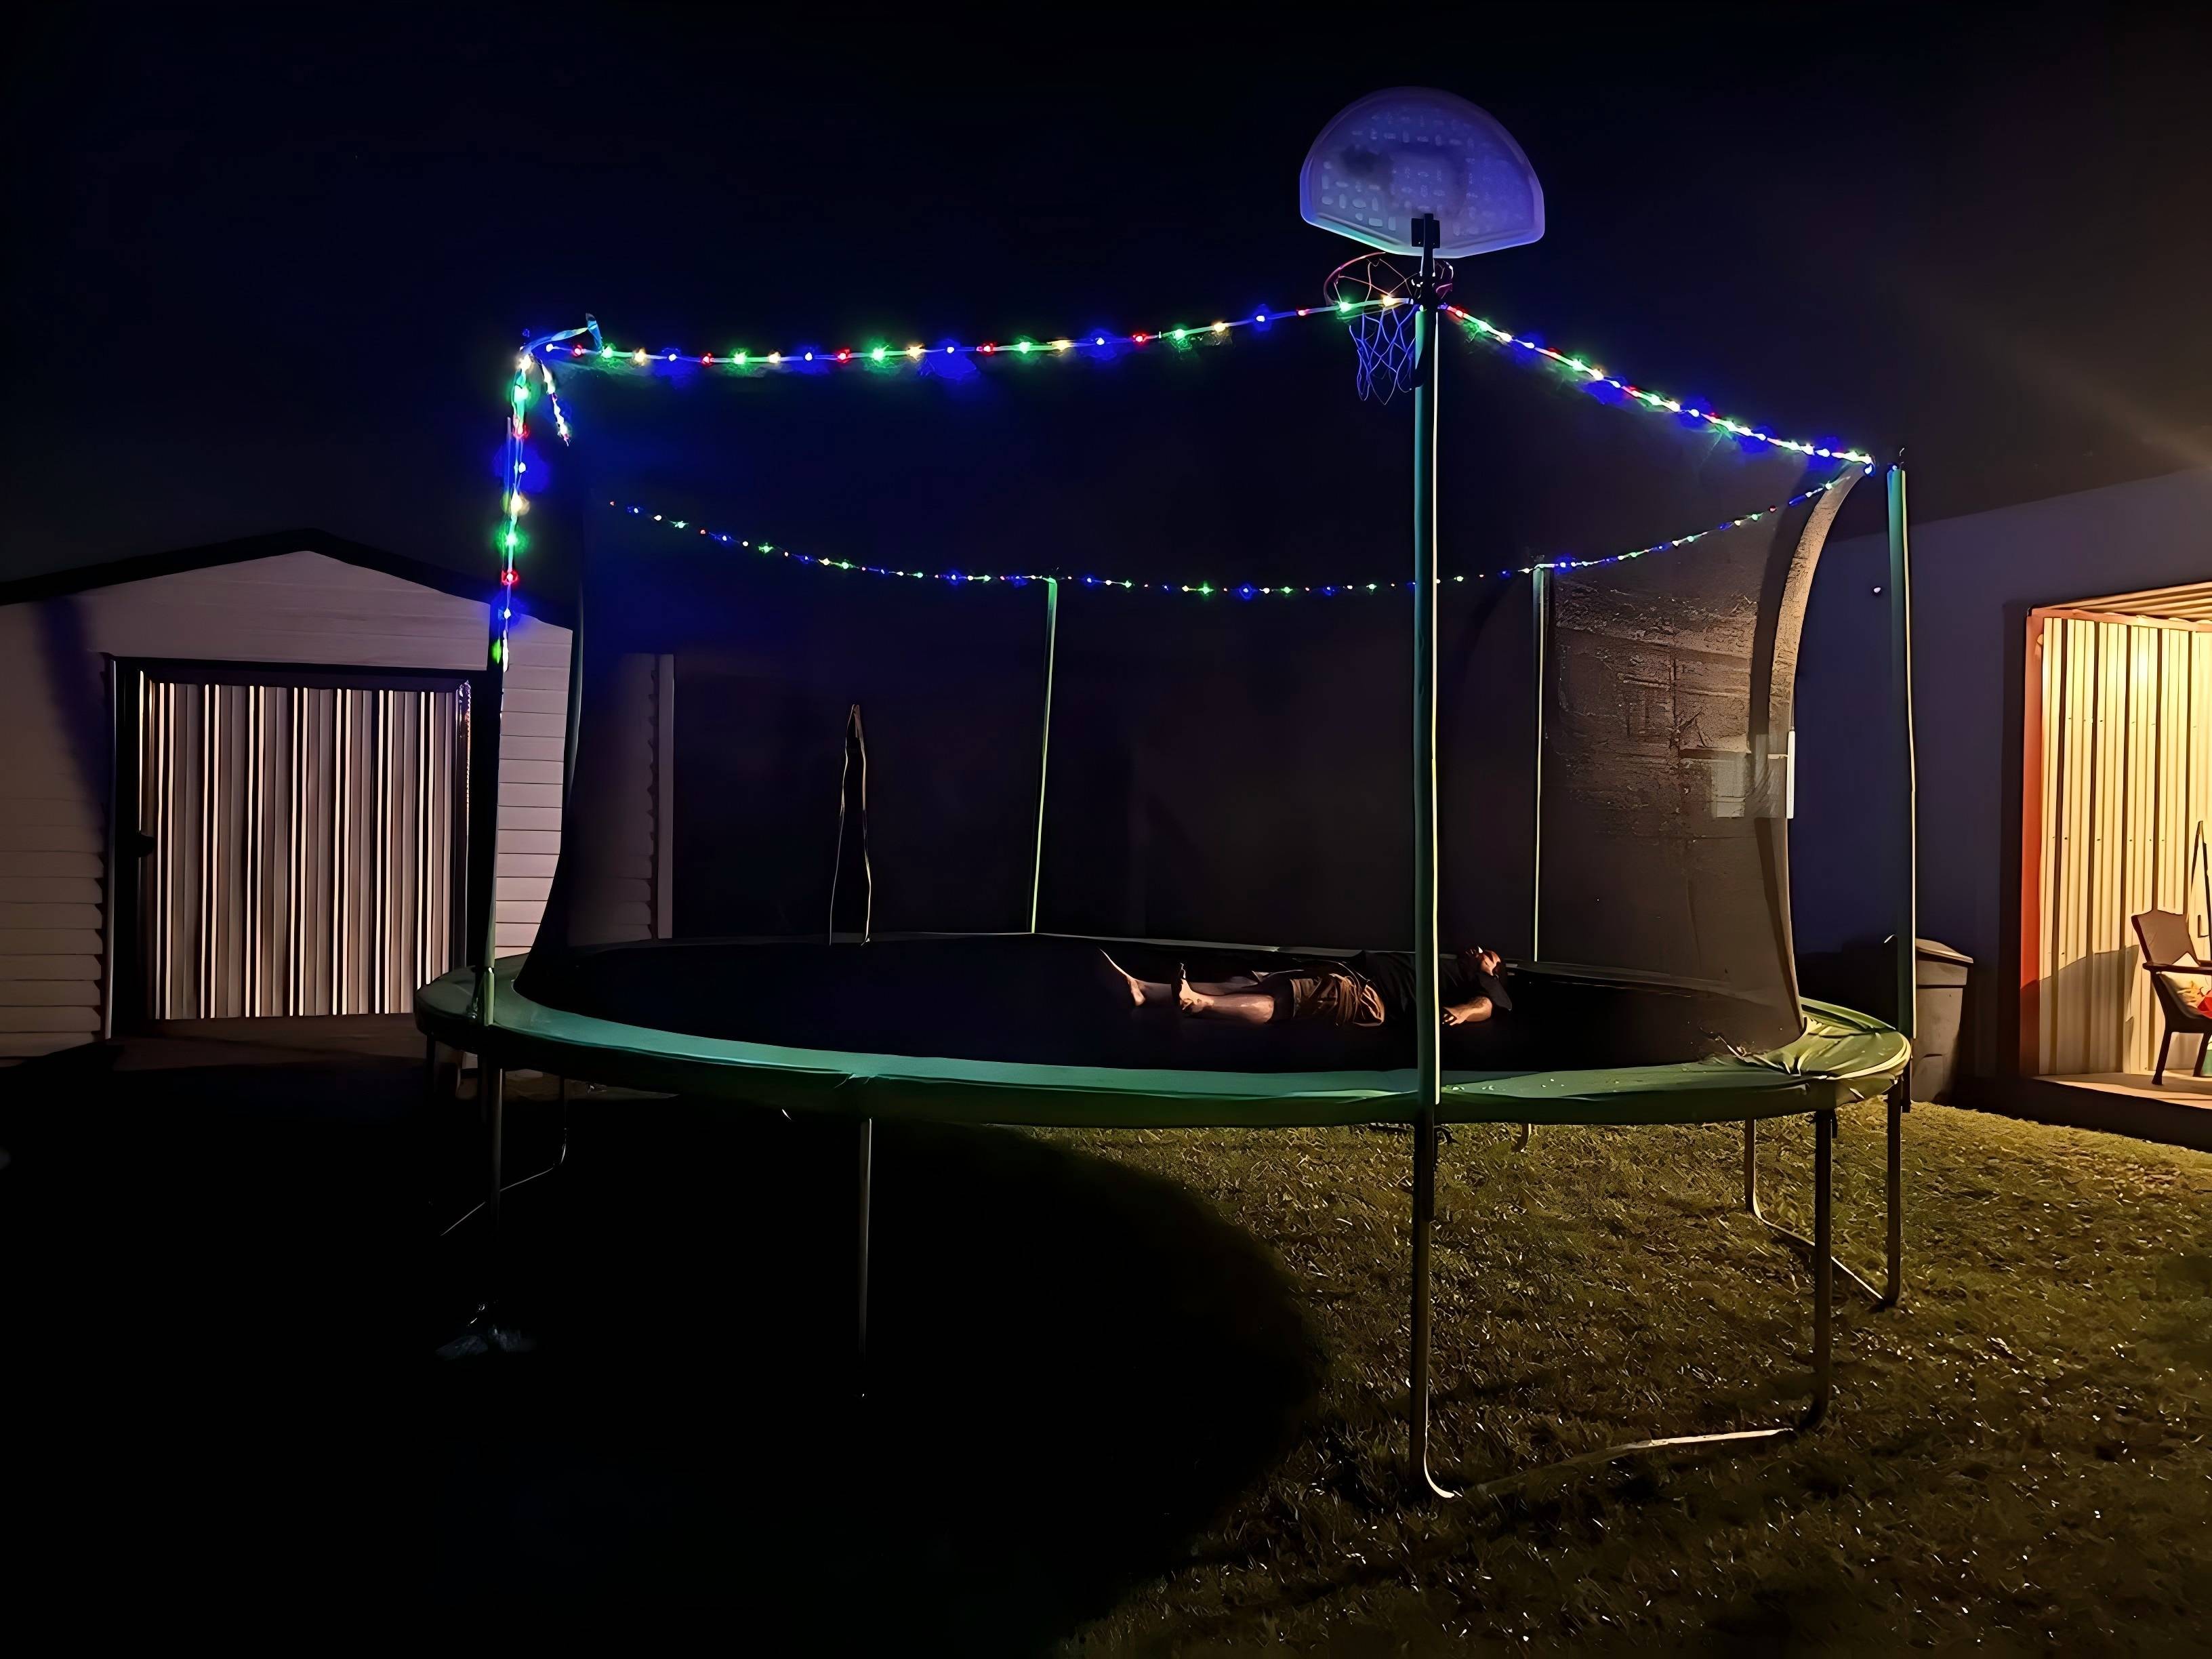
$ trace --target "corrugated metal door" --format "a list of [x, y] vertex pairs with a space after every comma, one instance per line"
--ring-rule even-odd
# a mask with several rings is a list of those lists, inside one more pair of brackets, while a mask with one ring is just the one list
[[164, 1019], [404, 1012], [416, 988], [455, 964], [465, 822], [465, 689], [203, 683], [146, 675], [138, 678], [139, 888], [139, 939], [146, 1017]]
[[2212, 631], [2145, 619], [2048, 616], [2042, 622], [2043, 793], [2038, 1070], [2044, 1074], [2149, 1071], [2163, 1023], [2143, 972], [2130, 917], [2155, 908], [2196, 916], [2184, 884], [2195, 824], [2212, 817]]

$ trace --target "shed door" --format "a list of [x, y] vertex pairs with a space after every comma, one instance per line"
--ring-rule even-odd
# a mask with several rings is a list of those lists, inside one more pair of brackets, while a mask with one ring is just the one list
[[466, 804], [466, 687], [361, 683], [222, 684], [148, 672], [138, 677], [138, 941], [145, 1017], [170, 1019], [406, 1012], [415, 988], [459, 962]]

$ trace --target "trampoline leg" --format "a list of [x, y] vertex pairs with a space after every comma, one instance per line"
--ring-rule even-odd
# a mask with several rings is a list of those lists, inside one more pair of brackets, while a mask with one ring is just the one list
[[445, 1357], [461, 1357], [481, 1353], [523, 1352], [533, 1345], [521, 1333], [499, 1322], [498, 1306], [503, 1278], [504, 1245], [501, 1216], [503, 1176], [504, 1071], [479, 1055], [479, 1083], [486, 1133], [487, 1178], [486, 1197], [482, 1206], [485, 1227], [483, 1287], [477, 1309], [463, 1334], [439, 1349]]
[[1411, 1343], [1408, 1416], [1410, 1473], [1413, 1496], [1422, 1498], [1457, 1495], [1436, 1481], [1429, 1464], [1431, 1330], [1431, 1250], [1438, 1131], [1434, 1112], [1424, 1110], [1416, 1119], [1413, 1132], [1414, 1152], [1411, 1283]]
[[1813, 1397], [1798, 1425], [1798, 1433], [1809, 1432], [1823, 1421], [1829, 1408], [1832, 1376], [1834, 1276], [1838, 1268], [1832, 1254], [1832, 1150], [1837, 1116], [1832, 1110], [1814, 1113], [1814, 1213], [1812, 1265], [1814, 1285]]
[[[1894, 1305], [1901, 1271], [1901, 1112], [1895, 1091], [1892, 1092], [1889, 1123], [1888, 1274], [1892, 1289], [1884, 1291], [1842, 1261], [1832, 1259], [1832, 1268], [1863, 1292], [1878, 1310]], [[1765, 1216], [1759, 1203], [1756, 1158], [1756, 1121], [1747, 1120], [1745, 1124], [1743, 1171], [1745, 1211], [1772, 1237], [1808, 1257], [1816, 1247], [1814, 1241]]]
[[858, 1146], [858, 1184], [856, 1279], [856, 1358], [864, 1369], [867, 1359], [869, 1315], [873, 1123], [872, 1117], [860, 1121]]
[[1903, 1285], [1903, 1119], [1909, 1108], [1909, 1073], [1892, 1086], [1887, 1104], [1886, 1194], [1886, 1250], [1887, 1283], [1884, 1294], [1875, 1303], [1877, 1309], [1894, 1308], [1900, 1302]]
[[1519, 1126], [1517, 1136], [1514, 1145], [1514, 1150], [1517, 1152], [1525, 1151], [1530, 1144], [1533, 1130], [1533, 1124], [1523, 1122]]

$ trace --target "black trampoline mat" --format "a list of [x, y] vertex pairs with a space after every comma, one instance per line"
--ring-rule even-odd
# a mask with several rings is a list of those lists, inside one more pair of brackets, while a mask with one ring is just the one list
[[[521, 994], [550, 1008], [652, 1030], [811, 1049], [1047, 1065], [1234, 1072], [1373, 1071], [1414, 1065], [1414, 1032], [1402, 1023], [1357, 1030], [1301, 1022], [1252, 1026], [1182, 1017], [1168, 1008], [1134, 1008], [1100, 963], [1102, 949], [1139, 977], [1167, 980], [1182, 963], [1197, 981], [1339, 958], [1254, 950], [1021, 934], [879, 939], [864, 945], [714, 940], [651, 942], [532, 952], [517, 982]], [[1479, 1026], [1445, 1029], [1442, 1060], [1447, 1072], [1542, 1071], [1677, 1063], [1723, 1052], [1728, 1044], [1765, 1049], [1795, 1038], [1797, 1026], [1783, 1011], [1708, 988], [1614, 978], [1589, 970], [1510, 970], [1514, 1011]]]

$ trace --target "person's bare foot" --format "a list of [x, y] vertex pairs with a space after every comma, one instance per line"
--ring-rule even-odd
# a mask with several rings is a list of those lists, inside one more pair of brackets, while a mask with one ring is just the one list
[[1107, 953], [1102, 950], [1099, 956], [1113, 978], [1126, 988], [1133, 1006], [1142, 1008], [1149, 1000], [1146, 984], [1127, 971]]
[[1178, 964], [1175, 989], [1176, 1006], [1182, 1013], [1188, 1015], [1199, 1013], [1210, 1006], [1210, 999], [1194, 989], [1188, 978], [1187, 970], [1182, 964]]

